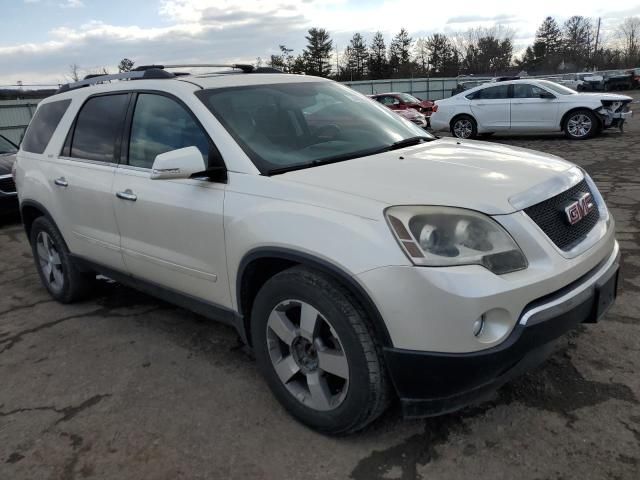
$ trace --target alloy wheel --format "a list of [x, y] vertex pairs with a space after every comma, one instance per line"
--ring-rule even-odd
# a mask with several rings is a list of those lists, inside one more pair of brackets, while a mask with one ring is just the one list
[[453, 127], [454, 135], [459, 138], [465, 139], [471, 137], [473, 130], [473, 125], [469, 119], [460, 119], [455, 122]]
[[314, 306], [299, 300], [286, 300], [279, 303], [272, 311], [268, 319], [266, 340], [271, 363], [279, 379], [293, 397], [306, 406], [315, 410], [324, 411], [334, 410], [344, 401], [349, 387], [349, 366], [342, 344], [335, 330], [326, 318]]
[[36, 246], [39, 265], [44, 279], [51, 290], [58, 292], [62, 291], [64, 284], [64, 277], [62, 264], [60, 255], [50, 235], [44, 231], [40, 231], [36, 238]]
[[584, 114], [578, 114], [569, 118], [567, 124], [567, 128], [570, 134], [571, 135], [579, 138], [587, 136], [591, 132], [593, 125], [592, 120], [588, 116]]

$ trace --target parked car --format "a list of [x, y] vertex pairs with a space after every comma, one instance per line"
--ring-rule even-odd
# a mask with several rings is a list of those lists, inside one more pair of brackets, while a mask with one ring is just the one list
[[601, 74], [591, 73], [586, 72], [584, 73], [577, 73], [576, 78], [583, 83], [579, 87], [579, 91], [604, 91], [604, 78]]
[[12, 170], [18, 149], [18, 146], [2, 135], [0, 135], [0, 215], [4, 215], [8, 213], [13, 213], [18, 211], [18, 203], [15, 185], [12, 174]]
[[[397, 114], [424, 129], [429, 128], [429, 118], [423, 114], [412, 108], [406, 109], [394, 109], [393, 111]], [[372, 95], [368, 97], [377, 101]]]
[[566, 87], [576, 91], [581, 91], [585, 90], [585, 81], [578, 76], [578, 74], [567, 74], [557, 79], [549, 79]]
[[630, 71], [633, 77], [633, 88], [640, 88], [640, 68], [636, 68]]
[[[309, 76], [258, 73], [244, 65], [238, 73], [175, 76], [159, 67], [142, 67], [137, 71], [72, 83], [40, 103], [18, 153], [16, 176], [22, 216], [40, 279], [53, 298], [66, 304], [89, 294], [97, 273], [233, 326], [252, 351], [270, 389], [289, 412], [304, 424], [326, 433], [343, 434], [360, 430], [383, 413], [395, 395], [407, 417], [437, 415], [463, 408], [546, 357], [551, 341], [585, 322], [595, 322], [609, 309], [616, 292], [619, 252], [613, 220], [594, 182], [582, 169], [554, 156], [518, 148], [435, 137], [358, 93], [333, 81]], [[123, 77], [137, 81], [110, 82]]]
[[431, 127], [435, 130], [450, 130], [457, 138], [468, 138], [500, 132], [564, 132], [569, 139], [586, 139], [595, 135], [605, 128], [616, 127], [622, 128], [624, 121], [632, 115], [630, 109], [631, 97], [606, 93], [596, 94], [578, 93], [566, 87], [550, 81], [529, 79], [500, 82], [480, 86], [447, 99], [435, 101], [437, 109], [431, 116]]
[[393, 110], [398, 110], [413, 109], [423, 114], [427, 117], [431, 115], [434, 102], [430, 100], [421, 100], [414, 96], [406, 93], [402, 93], [390, 92], [392, 93], [387, 93], [371, 95], [370, 97], [382, 104]]
[[628, 90], [633, 88], [633, 74], [629, 71], [613, 71], [604, 73], [604, 91], [621, 90]]

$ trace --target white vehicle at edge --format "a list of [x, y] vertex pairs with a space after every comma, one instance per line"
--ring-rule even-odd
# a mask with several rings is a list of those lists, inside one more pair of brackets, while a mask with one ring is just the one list
[[564, 131], [567, 137], [573, 139], [588, 139], [605, 128], [616, 127], [622, 128], [624, 121], [633, 115], [629, 108], [632, 98], [622, 95], [603, 93], [579, 93], [566, 87], [547, 80], [522, 79], [482, 85], [446, 99], [436, 101], [431, 120], [431, 128], [436, 131], [449, 130], [458, 138], [473, 138], [479, 135], [488, 135], [501, 132], [556, 132]]
[[[306, 425], [326, 433], [343, 434], [361, 429], [383, 413], [395, 395], [407, 417], [436, 415], [462, 408], [546, 357], [551, 341], [583, 322], [597, 322], [615, 299], [619, 258], [613, 220], [593, 181], [583, 170], [560, 158], [524, 149], [434, 137], [358, 93], [329, 80], [305, 76], [259, 73], [247, 66], [243, 72], [179, 76], [154, 66], [138, 71], [71, 84], [40, 103], [18, 153], [15, 172], [22, 217], [42, 283], [58, 302], [72, 302], [89, 293], [98, 273], [233, 326], [253, 353], [270, 389], [291, 414]], [[118, 77], [130, 80], [99, 84]]]

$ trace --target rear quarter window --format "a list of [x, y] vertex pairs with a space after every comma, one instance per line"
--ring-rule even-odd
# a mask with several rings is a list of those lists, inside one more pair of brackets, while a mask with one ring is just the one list
[[70, 105], [71, 99], [45, 103], [39, 107], [29, 125], [21, 146], [22, 150], [32, 153], [42, 154], [46, 148], [50, 140], [62, 117]]

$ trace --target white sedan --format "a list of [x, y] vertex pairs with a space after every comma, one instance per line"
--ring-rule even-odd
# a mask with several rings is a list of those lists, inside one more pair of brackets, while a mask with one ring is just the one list
[[548, 80], [532, 80], [514, 80], [485, 84], [446, 99], [436, 101], [430, 121], [433, 130], [449, 130], [458, 138], [473, 138], [479, 135], [486, 136], [496, 133], [512, 132], [516, 133], [564, 131], [569, 139], [584, 139], [589, 138], [606, 128], [615, 127], [622, 129], [625, 120], [632, 116], [630, 109], [631, 97], [605, 93], [580, 93]]

